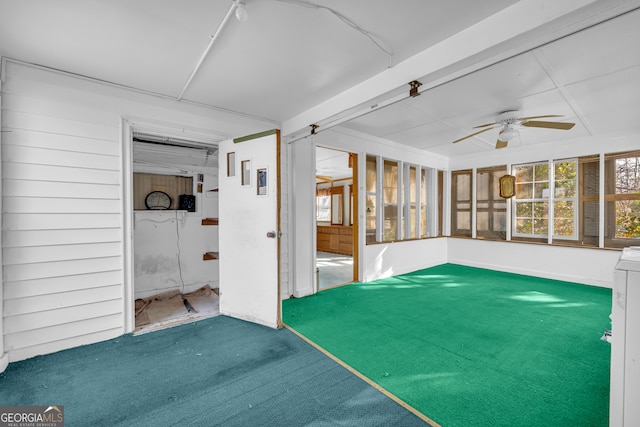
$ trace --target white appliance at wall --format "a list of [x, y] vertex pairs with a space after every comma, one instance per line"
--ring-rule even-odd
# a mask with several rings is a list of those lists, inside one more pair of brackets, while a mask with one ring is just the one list
[[616, 266], [614, 277], [614, 282], [612, 299], [611, 376], [610, 407], [610, 426], [615, 427], [623, 426], [628, 427], [640, 425], [640, 247], [630, 247], [624, 249]]

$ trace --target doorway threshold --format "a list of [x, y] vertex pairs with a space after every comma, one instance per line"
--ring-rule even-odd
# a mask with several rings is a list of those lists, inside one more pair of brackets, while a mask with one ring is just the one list
[[137, 299], [135, 307], [135, 328], [132, 335], [138, 335], [171, 327], [219, 315], [219, 299], [218, 290], [206, 286], [186, 295], [176, 291], [144, 299]]

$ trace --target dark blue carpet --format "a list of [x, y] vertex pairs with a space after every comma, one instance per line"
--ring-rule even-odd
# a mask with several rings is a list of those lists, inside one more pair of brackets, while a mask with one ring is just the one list
[[76, 348], [11, 364], [0, 376], [0, 405], [64, 405], [66, 426], [394, 426], [426, 426], [422, 420], [330, 359], [286, 329], [276, 330], [222, 316], [139, 336], [126, 335], [117, 339]]

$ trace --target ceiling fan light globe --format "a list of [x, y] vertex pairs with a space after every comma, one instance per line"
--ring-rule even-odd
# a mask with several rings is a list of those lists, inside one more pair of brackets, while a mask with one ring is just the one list
[[512, 129], [507, 129], [505, 130], [499, 134], [498, 138], [499, 140], [504, 142], [508, 142], [513, 139], [518, 137], [520, 133], [516, 130]]

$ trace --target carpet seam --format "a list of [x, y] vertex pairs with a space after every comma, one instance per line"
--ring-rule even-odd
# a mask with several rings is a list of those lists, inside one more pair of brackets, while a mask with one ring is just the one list
[[415, 415], [419, 418], [428, 423], [433, 427], [442, 427], [442, 426], [406, 402], [390, 392], [363, 374], [334, 355], [299, 332], [287, 324], [282, 321], [282, 325], [309, 344], [340, 365], [391, 399], [395, 402]]

